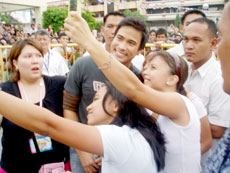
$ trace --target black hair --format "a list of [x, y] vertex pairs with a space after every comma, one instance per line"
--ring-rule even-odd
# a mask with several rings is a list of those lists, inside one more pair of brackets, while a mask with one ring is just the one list
[[104, 17], [103, 21], [105, 26], [106, 21], [109, 16], [117, 16], [126, 17], [125, 14], [121, 13], [123, 12], [117, 11], [112, 11], [114, 12], [110, 12]]
[[144, 48], [146, 43], [148, 39], [148, 31], [144, 23], [140, 20], [136, 18], [132, 17], [127, 17], [123, 19], [118, 25], [115, 31], [114, 35], [116, 36], [117, 33], [121, 27], [125, 26], [129, 26], [135, 29], [140, 32], [141, 32], [142, 36], [141, 42], [139, 48], [139, 50]]
[[216, 25], [214, 21], [206, 18], [199, 18], [194, 20], [190, 23], [195, 23], [206, 24], [208, 28], [207, 29], [214, 39], [215, 36], [216, 38], [217, 36], [217, 29]]
[[35, 35], [36, 38], [38, 34], [39, 35], [43, 35], [41, 36], [48, 35], [46, 36], [50, 37], [50, 34], [48, 33], [49, 32], [43, 29], [39, 30], [38, 30]]
[[181, 19], [181, 24], [184, 25], [184, 22], [187, 16], [192, 14], [196, 14], [200, 15], [204, 18], [206, 18], [206, 14], [199, 10], [195, 9], [194, 10], [190, 10], [184, 13], [184, 14]]
[[61, 32], [58, 37], [58, 39], [59, 39], [64, 36], [68, 36], [63, 32]]
[[150, 30], [149, 34], [153, 33], [152, 32], [156, 33], [156, 30], [152, 29], [153, 30]]
[[163, 28], [159, 28], [156, 32], [156, 38], [158, 35], [162, 35], [163, 33], [167, 38], [168, 36], [167, 35], [167, 31]]
[[138, 130], [143, 136], [149, 144], [153, 152], [154, 157], [157, 167], [158, 171], [162, 170], [164, 168], [165, 164], [165, 143], [164, 136], [160, 130], [156, 121], [149, 115], [145, 109], [136, 103], [129, 99], [118, 91], [110, 82], [106, 81], [105, 85], [107, 89], [106, 93], [103, 99], [102, 105], [105, 112], [109, 115], [110, 115], [106, 109], [105, 107], [105, 103], [108, 97], [108, 96], [112, 96], [112, 99], [116, 101], [118, 105], [118, 110], [117, 115], [111, 123], [112, 124], [119, 126], [127, 125], [131, 128], [134, 128]]

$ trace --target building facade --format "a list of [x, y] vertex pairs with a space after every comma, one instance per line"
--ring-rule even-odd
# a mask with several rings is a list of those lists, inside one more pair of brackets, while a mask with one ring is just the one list
[[[224, 0], [141, 0], [137, 1], [133, 0], [88, 0], [85, 4], [82, 3], [82, 9], [95, 13], [95, 17], [97, 21], [103, 21], [103, 17], [110, 11], [124, 11], [127, 9], [131, 11], [139, 11], [143, 15], [147, 15], [147, 21], [149, 24], [150, 28], [155, 28], [164, 27], [168, 26], [173, 23], [177, 15], [182, 16], [185, 11], [192, 9], [199, 9], [205, 12], [207, 16], [215, 21], [218, 21], [224, 6]], [[47, 7], [64, 7], [68, 6], [69, 0], [47, 0]]]

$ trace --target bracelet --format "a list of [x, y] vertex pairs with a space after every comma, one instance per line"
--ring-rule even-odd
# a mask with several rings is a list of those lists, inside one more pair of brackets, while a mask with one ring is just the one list
[[113, 57], [109, 54], [109, 60], [102, 65], [103, 66], [98, 67], [98, 69], [103, 70], [110, 68], [111, 68], [111, 61]]

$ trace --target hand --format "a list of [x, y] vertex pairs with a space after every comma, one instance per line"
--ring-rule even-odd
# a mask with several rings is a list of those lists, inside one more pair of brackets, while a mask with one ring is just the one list
[[93, 154], [81, 151], [78, 151], [79, 158], [83, 168], [86, 173], [93, 173], [97, 172], [100, 166], [98, 166], [98, 165], [95, 161], [93, 157]]
[[95, 162], [98, 166], [101, 166], [102, 160], [102, 158], [100, 157], [96, 159]]
[[161, 48], [161, 44], [165, 44], [164, 43], [163, 41], [159, 41], [155, 43], [155, 47], [156, 49], [160, 49]]
[[71, 12], [69, 17], [66, 18], [65, 21], [64, 27], [66, 31], [65, 30], [66, 35], [70, 37], [74, 42], [81, 46], [85, 49], [87, 48], [92, 41], [97, 39], [95, 38], [90, 30], [88, 25], [86, 21], [76, 12]]

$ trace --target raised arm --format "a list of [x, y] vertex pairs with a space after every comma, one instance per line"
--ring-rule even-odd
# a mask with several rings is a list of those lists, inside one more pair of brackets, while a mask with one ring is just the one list
[[78, 44], [87, 50], [97, 65], [114, 86], [121, 92], [128, 97], [139, 104], [155, 112], [160, 114], [169, 116], [171, 118], [177, 118], [181, 115], [187, 112], [186, 106], [182, 99], [177, 93], [171, 92], [165, 93], [154, 90], [142, 84], [132, 72], [119, 62], [111, 55], [107, 52], [105, 50], [102, 45], [98, 43], [98, 42], [92, 34], [86, 22], [76, 13], [71, 13], [71, 17], [69, 17], [65, 20], [65, 24], [66, 34]]
[[92, 153], [100, 155], [103, 155], [103, 149], [101, 137], [99, 131], [96, 127], [86, 125], [70, 120], [60, 117], [48, 110], [23, 101], [0, 90], [0, 101], [1, 105], [0, 108], [0, 112], [4, 117], [18, 125], [24, 128], [42, 135], [49, 136], [55, 140], [72, 147], [75, 148]]

